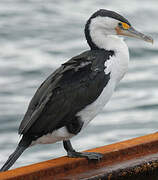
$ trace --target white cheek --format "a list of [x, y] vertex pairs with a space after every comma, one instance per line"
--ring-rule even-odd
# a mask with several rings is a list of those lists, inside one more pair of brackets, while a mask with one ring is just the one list
[[115, 29], [117, 26], [119, 21], [115, 19], [107, 17], [99, 17], [95, 18], [91, 20], [90, 29], [90, 33], [95, 33], [97, 31], [101, 31], [99, 32], [105, 35], [116, 35], [116, 33]]

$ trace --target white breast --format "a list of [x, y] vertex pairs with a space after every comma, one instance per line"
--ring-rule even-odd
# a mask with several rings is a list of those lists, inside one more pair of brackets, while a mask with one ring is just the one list
[[110, 59], [105, 62], [106, 69], [105, 70], [105, 74], [111, 73], [110, 74], [110, 79], [108, 83], [100, 95], [96, 100], [96, 101], [89, 105], [84, 109], [77, 114], [78, 115], [79, 115], [84, 123], [84, 127], [100, 112], [111, 97], [113, 93], [115, 88], [119, 82], [123, 77], [127, 71], [128, 70], [129, 56], [128, 48], [123, 39], [121, 39], [115, 36], [108, 36], [106, 39], [104, 46], [104, 48], [110, 50], [114, 50], [114, 54], [115, 53]]

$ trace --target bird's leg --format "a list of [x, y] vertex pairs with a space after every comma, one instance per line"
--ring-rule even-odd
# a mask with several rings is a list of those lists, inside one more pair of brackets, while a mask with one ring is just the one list
[[71, 144], [70, 140], [67, 140], [63, 141], [63, 144], [64, 148], [67, 152], [68, 157], [75, 158], [87, 158], [89, 160], [100, 160], [103, 156], [104, 155], [100, 153], [90, 152], [76, 152], [73, 148]]

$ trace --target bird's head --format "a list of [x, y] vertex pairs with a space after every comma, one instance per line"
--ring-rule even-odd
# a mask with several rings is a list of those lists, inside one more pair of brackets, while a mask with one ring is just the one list
[[149, 42], [153, 43], [153, 39], [149, 36], [147, 36], [142, 33], [141, 33], [134, 29], [127, 19], [115, 12], [103, 9], [100, 9], [100, 10], [94, 13], [89, 19], [85, 27], [85, 35], [88, 43], [92, 49], [96, 49], [99, 48], [97, 44], [97, 41], [102, 41], [103, 36], [119, 35], [124, 36], [128, 36], [136, 38]]

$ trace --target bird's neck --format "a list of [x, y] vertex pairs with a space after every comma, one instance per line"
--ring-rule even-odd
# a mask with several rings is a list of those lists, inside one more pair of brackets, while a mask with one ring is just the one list
[[108, 51], [113, 51], [114, 53], [114, 55], [110, 58], [111, 59], [105, 62], [108, 64], [104, 65], [107, 67], [105, 73], [110, 73], [113, 80], [113, 82], [114, 82], [118, 83], [122, 78], [126, 72], [128, 68], [129, 57], [129, 53], [128, 48], [126, 44], [123, 39], [115, 35], [111, 35], [109, 34], [109, 30], [105, 28], [101, 28], [96, 24], [91, 24], [89, 20], [86, 25], [85, 28], [85, 34], [87, 41], [89, 45], [92, 50], [97, 49], [104, 49]]
[[118, 85], [118, 83], [124, 76], [128, 69], [129, 57], [129, 53], [128, 48], [126, 44], [123, 40], [123, 39], [116, 36], [112, 36], [108, 35], [110, 36], [105, 37], [101, 43], [100, 41], [100, 47], [101, 47], [107, 50], [113, 50], [114, 52], [114, 56], [111, 57], [109, 62], [108, 60], [105, 65], [107, 67], [106, 71], [111, 73], [111, 77]]
[[114, 55], [110, 58], [110, 60], [106, 62], [106, 71], [108, 71], [104, 73], [111, 73], [111, 78], [117, 83], [122, 79], [128, 68], [129, 57], [129, 53], [128, 48], [126, 44], [123, 39], [115, 35], [106, 35], [104, 31], [104, 33], [96, 31], [92, 31], [91, 34], [91, 38], [96, 47], [98, 47], [98, 49], [104, 49], [110, 51], [114, 51]]

